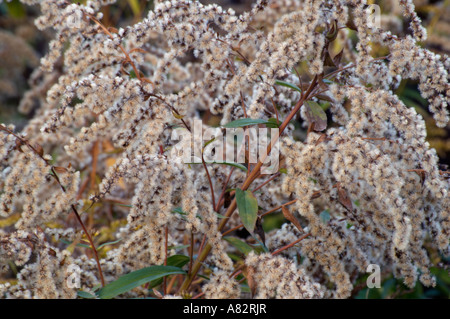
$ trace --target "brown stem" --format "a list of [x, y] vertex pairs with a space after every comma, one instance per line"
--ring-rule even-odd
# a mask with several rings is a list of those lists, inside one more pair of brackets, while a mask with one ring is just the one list
[[278, 171], [277, 173], [273, 175], [267, 180], [260, 185], [254, 189], [253, 188], [252, 192], [256, 192], [257, 191], [273, 180], [279, 176], [280, 174]]
[[91, 247], [94, 253], [95, 258], [102, 286], [103, 288], [105, 285], [105, 283], [99, 259], [98, 254], [91, 236], [85, 226], [81, 218], [74, 205], [72, 203], [71, 207], [76, 217], [84, 232], [87, 237]]
[[174, 286], [176, 279], [179, 277], [177, 276], [173, 276], [169, 282], [167, 286], [167, 293], [170, 294], [170, 291], [172, 290], [173, 284]]
[[192, 299], [197, 299], [204, 295], [204, 292], [200, 293], [197, 295], [191, 298]]
[[294, 66], [294, 70], [297, 75], [297, 77], [298, 77], [301, 90], [300, 95], [301, 93], [301, 98], [303, 98], [304, 91], [303, 88], [303, 84], [301, 76], [296, 68]]
[[207, 175], [208, 180], [210, 188], [211, 193], [212, 205], [212, 206], [214, 210], [216, 206], [215, 201], [214, 189], [213, 187], [211, 178], [207, 167], [205, 162], [203, 154], [203, 150], [202, 149], [202, 154], [201, 158], [202, 160], [202, 164], [204, 168]]
[[[265, 159], [270, 153], [273, 146], [281, 135], [289, 123], [300, 109], [305, 101], [309, 98], [310, 93], [313, 91], [317, 84], [317, 75], [315, 75], [313, 80], [312, 80], [308, 89], [289, 114], [285, 119], [279, 128], [278, 134], [272, 137], [271, 142], [268, 146], [265, 156], [261, 159], [260, 159], [246, 179], [241, 187], [242, 190], [247, 190], [250, 185], [259, 174], [259, 171], [263, 164]], [[179, 290], [181, 292], [186, 291], [192, 282], [212, 248], [211, 244], [206, 244], [205, 248], [201, 251], [194, 265], [191, 273], [186, 277]], [[234, 198], [227, 210], [225, 216], [219, 224], [218, 231], [221, 231], [237, 207], [236, 198]]]
[[302, 240], [311, 235], [311, 233], [308, 233], [302, 236], [298, 239], [291, 243], [285, 246], [284, 246], [277, 250], [273, 252], [272, 253], [273, 256], [293, 246]]
[[[356, 67], [356, 64], [352, 64], [350, 65], [336, 70], [324, 76], [324, 78], [327, 78], [335, 75], [345, 70]], [[369, 63], [385, 59], [387, 59], [391, 56], [389, 55], [385, 56], [384, 56], [372, 59]]]
[[223, 188], [218, 200], [217, 205], [215, 209], [216, 212], [219, 212], [220, 207], [222, 199], [224, 196], [226, 192], [226, 189], [232, 174], [234, 171], [235, 167], [232, 167], [223, 186]]
[[[137, 79], [141, 81], [143, 79], [142, 78], [139, 71], [130, 57], [128, 53], [123, 47], [123, 46], [119, 44], [119, 47], [121, 51], [122, 51], [126, 58], [126, 60], [132, 67], [136, 75]], [[95, 22], [102, 30], [105, 34], [106, 34], [112, 39], [114, 38], [110, 31], [99, 21], [92, 15], [91, 14], [87, 14], [91, 20]], [[153, 86], [155, 85], [151, 82]]]
[[242, 271], [242, 270], [245, 266], [245, 264], [240, 265], [238, 268], [237, 267], [234, 271], [229, 277], [230, 278], [232, 278], [238, 276]]
[[279, 116], [277, 108], [275, 103], [272, 97], [270, 99], [272, 103], [274, 110], [274, 111], [276, 118], [277, 124], [279, 124]]
[[[168, 250], [168, 227], [166, 224], [165, 229], [165, 247], [164, 245], [165, 251], [164, 262], [164, 266], [167, 266]], [[163, 292], [165, 296], [167, 292], [167, 276], [165, 276], [163, 280]]]
[[199, 248], [198, 255], [200, 255], [202, 251], [206, 241], [206, 233], [203, 237]]
[[92, 168], [90, 174], [90, 190], [93, 191], [95, 187], [96, 176], [98, 159], [99, 151], [99, 142], [100, 141], [96, 140], [92, 148]]
[[190, 273], [192, 269], [193, 260], [194, 244], [194, 235], [191, 229], [190, 240], [191, 244], [189, 250], [189, 255], [190, 261], [189, 259], [188, 273]]

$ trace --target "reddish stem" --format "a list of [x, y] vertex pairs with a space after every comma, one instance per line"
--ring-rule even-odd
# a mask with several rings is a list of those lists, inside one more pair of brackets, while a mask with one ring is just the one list
[[293, 246], [298, 243], [302, 240], [311, 235], [311, 233], [308, 233], [302, 236], [298, 239], [291, 243], [285, 246], [284, 246], [277, 250], [273, 252], [272, 251], [272, 255], [275, 255]]

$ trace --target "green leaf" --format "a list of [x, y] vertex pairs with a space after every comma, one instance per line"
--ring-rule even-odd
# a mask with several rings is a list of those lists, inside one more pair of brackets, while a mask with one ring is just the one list
[[408, 87], [404, 89], [405, 90], [401, 93], [401, 97], [400, 98], [404, 96], [404, 97], [408, 97], [419, 102], [423, 105], [428, 105], [428, 101], [422, 97], [422, 96], [419, 91], [415, 90], [417, 89], [408, 88]]
[[[88, 244], [83, 244], [79, 243], [75, 246], [79, 247], [88, 248], [90, 249], [92, 247]], [[64, 243], [65, 244], [69, 245], [72, 244], [72, 241], [69, 241], [61, 238], [60, 241]]]
[[[205, 162], [205, 164], [219, 164], [231, 166], [238, 168], [246, 172], [247, 172], [247, 168], [243, 165], [238, 163], [228, 162]], [[200, 162], [191, 162], [189, 163], [184, 163], [187, 164], [203, 164]]]
[[254, 245], [252, 245], [253, 250], [257, 253], [259, 254], [261, 253], [265, 253], [270, 252], [268, 248], [262, 243]]
[[101, 287], [102, 289], [102, 287], [101, 283], [98, 284], [92, 287], [92, 291], [95, 292], [97, 292]]
[[248, 190], [244, 191], [239, 188], [236, 188], [236, 200], [241, 220], [245, 228], [251, 233], [253, 232], [257, 218], [258, 209], [258, 205], [257, 200], [251, 191]]
[[197, 276], [204, 279], [208, 281], [211, 279], [207, 276], [199, 274], [197, 274]]
[[241, 287], [241, 291], [247, 293], [251, 293], [251, 289], [249, 288], [248, 284], [241, 284], [240, 287]]
[[329, 109], [331, 107], [331, 103], [329, 102], [324, 102], [320, 104], [321, 108], [325, 111]]
[[327, 224], [331, 218], [331, 217], [328, 210], [325, 210], [321, 212], [319, 216], [321, 221], [323, 222], [321, 223]]
[[331, 57], [330, 52], [329, 54], [328, 49], [326, 53], [325, 52], [325, 57], [324, 66], [336, 67], [336, 66], [332, 58]]
[[[185, 220], [187, 215], [188, 215], [187, 213], [183, 211], [181, 207], [178, 207], [174, 208], [171, 212], [174, 214], [178, 214], [182, 217], [181, 218]], [[201, 221], [202, 219], [202, 217], [198, 214], [195, 216], [200, 219]]]
[[294, 84], [286, 82], [280, 80], [276, 80], [275, 83], [275, 84], [287, 87], [297, 91], [301, 93], [302, 91], [299, 87]]
[[96, 297], [96, 296], [84, 291], [77, 291], [77, 296], [81, 298], [88, 299], [95, 299]]
[[227, 216], [220, 214], [216, 212], [213, 213], [217, 216], [217, 218], [221, 219], [225, 218], [229, 218]]
[[[181, 268], [188, 263], [190, 259], [188, 256], [182, 255], [174, 255], [167, 258], [167, 266], [172, 266]], [[147, 289], [151, 289], [159, 285], [163, 282], [163, 278], [159, 278], [150, 282]]]
[[[118, 240], [110, 242], [107, 242], [102, 244], [97, 247], [97, 251], [98, 250], [102, 248], [107, 245], [111, 245], [117, 243], [121, 241], [121, 239], [118, 239]], [[85, 244], [79, 243], [75, 246], [80, 247], [92, 249], [92, 248], [89, 244]], [[60, 239], [60, 241], [68, 245], [72, 244], [72, 242], [64, 239]]]
[[322, 131], [326, 129], [327, 125], [327, 117], [325, 112], [322, 108], [317, 102], [311, 101], [306, 101], [304, 105], [306, 106], [306, 113], [308, 120], [310, 123], [314, 123], [314, 130], [317, 131]]
[[138, 78], [137, 77], [137, 76], [134, 70], [131, 70], [129, 74], [129, 78], [132, 79]]
[[213, 162], [212, 164], [221, 164], [235, 167], [240, 169], [246, 172], [247, 172], [248, 168], [243, 165], [238, 163], [228, 162], [217, 163]]
[[271, 128], [279, 128], [279, 127], [281, 124], [282, 123], [276, 120], [278, 119], [274, 118], [272, 118], [268, 119], [269, 124], [268, 122], [266, 125], [266, 127]]
[[115, 203], [115, 204], [123, 207], [127, 207], [132, 208], [132, 205], [126, 204]]
[[203, 147], [203, 150], [211, 143], [215, 141], [217, 139], [215, 137], [210, 140], [206, 142], [205, 143]]
[[174, 255], [167, 258], [167, 266], [172, 266], [181, 268], [188, 263], [190, 259], [188, 256], [182, 255]]
[[328, 79], [322, 79], [322, 82], [326, 84], [334, 84], [335, 82]]
[[128, 3], [132, 10], [135, 17], [140, 17], [140, 8], [139, 1], [137, 0], [128, 0]]
[[237, 238], [233, 237], [226, 237], [222, 238], [224, 239], [228, 242], [234, 247], [236, 248], [241, 252], [246, 255], [252, 251], [253, 249], [251, 246]]
[[20, 1], [18, 0], [14, 0], [14, 1], [7, 3], [6, 4], [9, 15], [14, 18], [23, 18], [26, 16], [26, 12], [24, 7]]
[[99, 298], [104, 299], [109, 299], [131, 290], [153, 280], [161, 278], [167, 276], [175, 274], [187, 274], [181, 268], [172, 266], [162, 266], [156, 265], [137, 270], [125, 275], [112, 282], [108, 284], [102, 288], [96, 293]]
[[187, 215], [187, 213], [183, 211], [181, 207], [177, 207], [173, 209], [172, 212], [172, 213], [176, 213], [185, 216], [183, 215]]
[[107, 242], [102, 244], [97, 247], [97, 249], [101, 249], [103, 247], [107, 245], [110, 245], [115, 244], [121, 241], [123, 239], [118, 239], [118, 240], [110, 242]]
[[226, 124], [222, 127], [227, 128], [236, 128], [248, 126], [252, 125], [263, 124], [271, 124], [269, 121], [261, 119], [257, 119], [243, 118], [244, 119], [239, 119]]
[[337, 36], [339, 29], [337, 25], [337, 19], [336, 21], [335, 19], [331, 25], [330, 31], [329, 29], [326, 34], [326, 38], [331, 42], [335, 40]]
[[241, 262], [242, 260], [242, 255], [235, 254], [231, 253], [227, 253], [227, 254], [230, 258], [232, 261], [237, 262]]
[[343, 49], [333, 57], [333, 61], [336, 66], [339, 66], [341, 62], [343, 55], [344, 50]]

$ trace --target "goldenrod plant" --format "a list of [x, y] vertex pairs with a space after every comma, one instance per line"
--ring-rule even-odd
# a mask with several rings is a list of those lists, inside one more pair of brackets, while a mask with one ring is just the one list
[[[120, 1], [14, 0], [15, 7], [39, 13], [33, 24], [50, 39], [40, 62], [24, 41], [0, 43], [0, 56], [7, 55], [17, 69], [22, 67], [15, 57], [26, 56], [32, 68], [26, 91], [20, 82], [9, 90], [24, 90], [17, 108], [30, 118], [24, 125], [0, 124], [0, 298], [149, 298], [352, 298], [373, 287], [368, 269], [379, 269], [379, 281], [397, 279], [405, 288], [440, 286], [441, 271], [448, 264], [450, 227], [449, 174], [427, 139], [427, 124], [445, 131], [448, 127], [449, 80], [450, 56], [435, 52], [426, 46], [427, 32], [439, 29], [440, 20], [422, 21], [413, 1], [317, 0], [258, 0], [238, 12], [206, 1], [182, 0], [160, 1]], [[398, 93], [409, 89], [426, 102], [427, 109], [409, 106]], [[21, 81], [21, 76], [9, 71], [11, 81]], [[1, 30], [0, 39], [11, 37]], [[3, 8], [15, 8], [6, 1]]]

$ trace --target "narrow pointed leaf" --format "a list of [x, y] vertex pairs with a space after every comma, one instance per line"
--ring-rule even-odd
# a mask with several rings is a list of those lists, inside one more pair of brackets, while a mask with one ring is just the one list
[[325, 57], [324, 65], [326, 66], [335, 67], [336, 67], [336, 66], [332, 58], [331, 57], [329, 52], [327, 50]]
[[326, 210], [325, 210], [321, 212], [319, 216], [320, 219], [323, 224], [327, 224], [331, 218], [331, 217], [328, 211]]
[[[230, 166], [238, 168], [246, 172], [247, 172], [247, 168], [243, 165], [239, 163], [227, 162], [205, 162], [205, 164], [218, 164]], [[190, 162], [188, 163], [184, 163], [187, 164], [202, 164], [202, 162]]]
[[172, 212], [172, 213], [176, 213], [185, 216], [183, 215], [187, 215], [187, 213], [183, 211], [181, 207], [177, 207], [173, 209]]
[[161, 266], [157, 265], [148, 267], [129, 273], [110, 283], [96, 292], [97, 296], [102, 299], [108, 299], [113, 298], [117, 296], [133, 289], [153, 280], [164, 277], [169, 275], [178, 274], [185, 274], [185, 271], [178, 267], [170, 266]]
[[241, 220], [245, 228], [251, 233], [253, 233], [255, 227], [256, 219], [257, 221], [258, 205], [257, 200], [251, 191], [248, 190], [244, 191], [237, 187], [236, 191], [236, 200]]
[[167, 258], [167, 265], [181, 268], [182, 267], [188, 263], [190, 259], [188, 256], [182, 255], [174, 255]]
[[251, 246], [237, 238], [233, 237], [226, 237], [222, 238], [224, 239], [228, 242], [234, 247], [238, 249], [238, 250], [246, 255], [252, 251], [253, 249]]
[[96, 297], [96, 296], [84, 291], [77, 291], [77, 296], [85, 299], [95, 299]]
[[229, 218], [224, 215], [220, 214], [216, 212], [213, 213], [217, 216], [217, 218], [221, 219], [225, 218]]
[[248, 126], [252, 125], [263, 124], [274, 124], [264, 119], [258, 119], [242, 118], [244, 119], [239, 119], [228, 123], [223, 126], [225, 128], [236, 128]]
[[39, 155], [40, 156], [42, 157], [44, 153], [43, 147], [39, 144], [36, 144], [35, 143], [34, 148]]
[[101, 249], [101, 248], [106, 246], [108, 245], [112, 245], [117, 243], [121, 241], [123, 239], [119, 239], [114, 241], [104, 243], [98, 246], [97, 249]]
[[[181, 268], [188, 263], [190, 259], [188, 256], [182, 255], [174, 255], [167, 258], [167, 266], [172, 266]], [[151, 289], [159, 285], [163, 282], [163, 278], [161, 277], [150, 282], [147, 289]]]
[[342, 187], [339, 184], [338, 187], [338, 200], [347, 210], [352, 211], [353, 211], [353, 207], [352, 202], [348, 195], [346, 190]]
[[303, 229], [300, 223], [295, 216], [291, 213], [287, 207], [283, 206], [282, 207], [282, 212], [284, 217], [288, 220], [301, 232], [303, 232]]
[[243, 270], [244, 275], [247, 280], [248, 285], [251, 293], [252, 297], [253, 298], [256, 292], [257, 287], [257, 283], [254, 278], [255, 272], [254, 268], [250, 266], [246, 266]]
[[277, 80], [276, 79], [275, 84], [287, 87], [297, 91], [301, 93], [302, 91], [299, 87], [294, 84], [279, 80]]
[[258, 235], [262, 242], [262, 245], [265, 245], [265, 233], [263, 228], [262, 221], [260, 216], [259, 215], [256, 221], [255, 227], [255, 231], [254, 231], [256, 235]]
[[337, 21], [335, 20], [334, 20], [329, 31], [328, 29], [328, 33], [327, 31], [326, 37], [330, 42], [335, 40], [337, 36], [339, 29], [337, 25]]
[[215, 141], [217, 139], [215, 137], [210, 140], [206, 142], [205, 143], [203, 147], [203, 150], [211, 143]]
[[281, 124], [282, 123], [276, 120], [278, 119], [274, 118], [270, 118], [269, 120], [268, 118], [268, 123], [266, 125], [267, 128], [279, 128]]
[[140, 5], [138, 0], [128, 0], [128, 3], [132, 10], [135, 17], [140, 17], [141, 12]]
[[325, 112], [322, 108], [317, 102], [311, 101], [306, 101], [305, 103], [307, 116], [310, 123], [314, 123], [314, 130], [317, 131], [322, 131], [326, 129], [327, 125], [327, 117]]
[[172, 112], [173, 116], [178, 119], [183, 119], [184, 116], [176, 113], [174, 112]]
[[57, 166], [53, 166], [54, 171], [59, 174], [62, 174], [68, 172], [68, 169], [64, 167]]
[[334, 56], [333, 59], [334, 64], [338, 67], [340, 65], [343, 55], [343, 50], [344, 52], [343, 48], [339, 53]]

